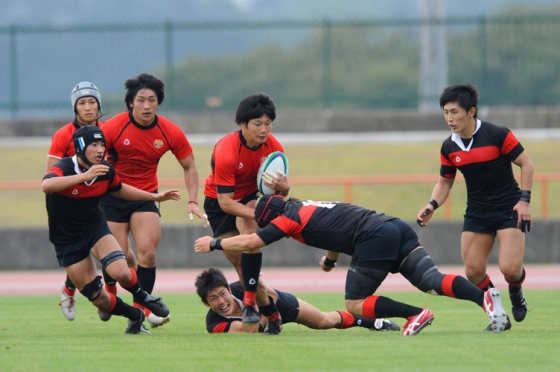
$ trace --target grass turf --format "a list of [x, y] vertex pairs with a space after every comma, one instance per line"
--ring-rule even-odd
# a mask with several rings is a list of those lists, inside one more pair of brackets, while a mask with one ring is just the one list
[[[123, 335], [126, 324], [125, 318], [115, 317], [106, 324], [97, 319], [97, 313], [84, 297], [78, 297], [76, 321], [66, 321], [57, 305], [59, 298], [54, 296], [2, 296], [0, 340], [0, 370], [5, 371], [198, 371], [231, 370], [254, 371], [363, 371], [367, 370], [398, 371], [556, 371], [560, 362], [560, 345], [558, 315], [560, 304], [560, 290], [533, 290], [526, 293], [530, 311], [525, 321], [513, 324], [513, 329], [498, 335], [491, 332], [481, 332], [489, 322], [481, 308], [469, 302], [431, 296], [420, 292], [400, 292], [387, 295], [394, 299], [430, 309], [435, 313], [435, 322], [415, 337], [404, 337], [396, 332], [373, 332], [360, 328], [318, 331], [294, 324], [286, 325], [281, 335], [268, 337], [259, 334], [215, 335], [206, 333], [204, 321], [206, 310], [195, 294], [162, 296], [171, 309], [172, 321], [164, 327], [152, 330], [151, 334]], [[339, 293], [326, 294], [300, 293], [298, 297], [326, 311], [343, 308], [343, 295]], [[509, 310], [510, 304], [505, 290], [504, 307]], [[130, 301], [130, 295], [121, 291], [124, 301]], [[402, 326], [405, 319], [394, 319]]]

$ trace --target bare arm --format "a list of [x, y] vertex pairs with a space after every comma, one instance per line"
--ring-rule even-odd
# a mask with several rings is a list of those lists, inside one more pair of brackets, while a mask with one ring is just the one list
[[206, 215], [201, 211], [197, 203], [198, 199], [198, 195], [199, 179], [198, 172], [193, 154], [192, 154], [186, 158], [179, 161], [179, 162], [183, 169], [183, 175], [185, 184], [187, 189], [188, 197], [189, 197], [188, 201], [194, 201], [191, 203], [187, 203], [187, 211], [191, 220], [192, 220], [192, 214], [193, 214], [200, 218], [205, 226], [208, 223]]
[[[512, 162], [521, 168], [521, 190], [527, 191], [531, 192], [532, 188], [534, 172], [534, 166], [531, 160], [526, 152], [524, 151]], [[522, 221], [527, 221], [527, 222], [531, 228], [533, 225], [530, 208], [530, 202], [520, 200], [514, 207], [513, 209], [517, 211], [518, 217], [518, 222], [517, 227], [524, 231], [526, 227], [521, 226]], [[530, 228], [527, 230], [530, 231]]]
[[[449, 195], [455, 180], [456, 179], [452, 178], [448, 179], [440, 176], [433, 190], [431, 197], [436, 203], [440, 206], [445, 202]], [[417, 220], [421, 227], [425, 227], [427, 223], [431, 218], [435, 209], [432, 204], [428, 203], [425, 207], [420, 210], [417, 216]]]
[[218, 202], [220, 206], [223, 211], [229, 214], [248, 219], [253, 220], [255, 213], [254, 209], [236, 201], [233, 198], [233, 193], [218, 193]]
[[[256, 333], [258, 332], [259, 324], [250, 326], [246, 325], [245, 325], [241, 322], [243, 321], [234, 321], [230, 323], [230, 327], [228, 333]], [[263, 327], [266, 325], [266, 318], [263, 317], [265, 316], [261, 316], [260, 322]]]
[[44, 193], [52, 193], [61, 191], [84, 182], [88, 182], [94, 179], [99, 176], [105, 175], [108, 171], [110, 167], [103, 165], [99, 164], [97, 165], [93, 165], [87, 172], [79, 174], [69, 176], [55, 177], [44, 179], [42, 183], [42, 189]]
[[[240, 252], [256, 250], [265, 246], [265, 244], [257, 234], [253, 232], [253, 234], [239, 235], [232, 237], [223, 239], [219, 239], [223, 251], [236, 251]], [[211, 250], [210, 245], [213, 238], [209, 236], [199, 238], [195, 242], [195, 252], [202, 253], [209, 253]]]
[[136, 188], [126, 184], [122, 184], [122, 188], [118, 191], [111, 194], [115, 196], [123, 199], [130, 200], [141, 200], [162, 202], [168, 200], [180, 200], [180, 195], [177, 189], [167, 190], [156, 194], [137, 189]]

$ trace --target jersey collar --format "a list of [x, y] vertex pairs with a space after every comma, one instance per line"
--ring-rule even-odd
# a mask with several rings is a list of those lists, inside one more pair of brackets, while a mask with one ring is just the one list
[[243, 135], [242, 136], [242, 131], [243, 130], [239, 129], [239, 137], [242, 145], [249, 149], [250, 150], [255, 151], [259, 149], [264, 144], [261, 144], [257, 147], [256, 148], [252, 148], [247, 146], [247, 142]]
[[135, 120], [132, 114], [132, 110], [129, 110], [129, 119], [137, 128], [146, 130], [150, 129], [154, 127], [158, 124], [158, 116], [156, 115], [154, 120], [150, 125], [146, 126], [142, 125], [135, 121]]
[[466, 148], [460, 137], [457, 133], [452, 133], [451, 140], [458, 145], [461, 149], [461, 150], [469, 152], [473, 144], [474, 140], [474, 135], [477, 133], [481, 126], [481, 120], [477, 119], [476, 122], [476, 127], [475, 131], [474, 131], [470, 142], [468, 146]]
[[[75, 154], [72, 158], [72, 160], [74, 164], [74, 170], [76, 174], [81, 174], [87, 172], [87, 169], [83, 168], [79, 163], [76, 155]], [[87, 181], [83, 181], [86, 186], [90, 186], [96, 181], [97, 177], [94, 178], [94, 179], [88, 182]]]

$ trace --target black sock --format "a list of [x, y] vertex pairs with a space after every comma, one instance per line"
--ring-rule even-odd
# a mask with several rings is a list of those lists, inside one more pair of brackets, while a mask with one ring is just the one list
[[341, 316], [341, 324], [336, 328], [343, 329], [354, 327], [363, 327], [369, 329], [374, 329], [376, 320], [375, 318], [367, 318], [354, 315], [346, 311], [340, 310], [336, 310]]
[[110, 313], [110, 314], [119, 316], [123, 316], [129, 319], [134, 320], [139, 320], [141, 316], [139, 310], [138, 312], [139, 309], [133, 307], [125, 303], [118, 297], [116, 297], [116, 303], [113, 309]]
[[395, 301], [387, 297], [379, 296], [375, 304], [375, 309], [374, 309], [376, 318], [387, 318], [396, 317], [407, 318], [411, 316], [419, 314], [423, 310], [420, 308], [403, 303]]
[[155, 284], [156, 276], [156, 267], [150, 268], [143, 267], [139, 265], [136, 271], [141, 287], [147, 292], [151, 294], [153, 290]]
[[241, 264], [242, 271], [245, 291], [257, 292], [258, 283], [262, 262], [262, 253], [250, 254], [242, 253]]
[[522, 288], [521, 284], [524, 282], [526, 276], [524, 267], [522, 273], [522, 274], [520, 279], [516, 282], [514, 283], [508, 282], [508, 286], [509, 294], [511, 295], [518, 294], [519, 292]]
[[458, 299], [467, 300], [477, 303], [481, 307], [483, 306], [484, 292], [480, 289], [461, 276], [446, 275], [447, 278], [453, 278], [451, 285], [452, 294], [446, 293], [442, 293], [449, 297], [453, 297]]
[[108, 285], [114, 285], [116, 284], [116, 280], [111, 277], [107, 272], [104, 266], [102, 269], [103, 278], [104, 282]]
[[266, 316], [269, 320], [273, 321], [279, 318], [279, 312], [271, 296], [268, 296], [269, 302], [269, 304], [265, 306], [259, 306], [259, 311], [262, 315]]
[[76, 288], [72, 281], [71, 280], [68, 275], [67, 275], [65, 283], [66, 288], [71, 291], [74, 291]]

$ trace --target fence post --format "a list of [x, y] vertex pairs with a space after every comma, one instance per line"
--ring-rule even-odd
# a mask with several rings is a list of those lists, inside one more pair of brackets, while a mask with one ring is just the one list
[[166, 81], [168, 96], [168, 104], [169, 109], [173, 109], [175, 102], [174, 97], [175, 93], [174, 84], [174, 72], [173, 49], [173, 33], [174, 27], [172, 22], [168, 21], [164, 25], [164, 37], [166, 68]]
[[330, 108], [331, 104], [331, 23], [327, 18], [323, 22], [323, 43], [322, 47], [323, 65], [323, 108]]
[[487, 59], [487, 19], [482, 15], [479, 19], [480, 35], [479, 46], [480, 44], [480, 83], [479, 81], [480, 90], [484, 91], [488, 91], [487, 74], [487, 68], [488, 64]]
[[18, 86], [19, 78], [18, 80], [17, 47], [17, 41], [18, 25], [11, 25], [9, 29], [10, 61], [10, 94], [11, 110], [12, 118], [16, 117], [19, 110], [18, 93]]

